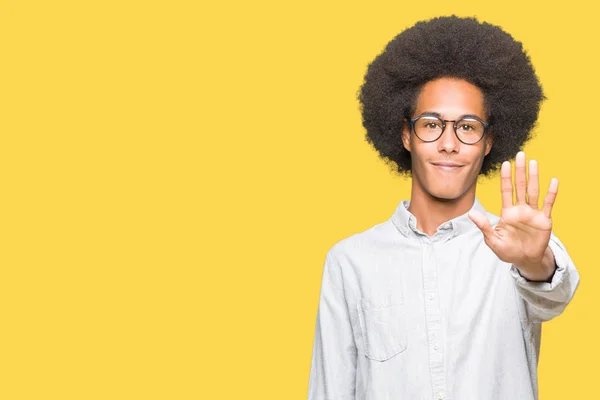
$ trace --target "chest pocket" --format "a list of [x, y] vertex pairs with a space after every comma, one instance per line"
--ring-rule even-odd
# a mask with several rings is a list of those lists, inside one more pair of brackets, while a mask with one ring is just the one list
[[378, 361], [384, 361], [406, 350], [407, 346], [407, 329], [406, 325], [407, 321], [402, 292], [395, 292], [393, 293], [387, 293], [361, 298], [357, 303], [359, 321], [362, 335], [365, 355], [370, 359]]

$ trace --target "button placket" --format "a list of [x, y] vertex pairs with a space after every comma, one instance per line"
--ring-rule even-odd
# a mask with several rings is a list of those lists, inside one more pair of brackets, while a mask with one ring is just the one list
[[444, 352], [441, 344], [442, 336], [442, 321], [440, 309], [439, 300], [435, 294], [437, 291], [437, 266], [435, 260], [435, 246], [429, 238], [423, 237], [421, 242], [422, 244], [422, 272], [423, 286], [425, 293], [428, 293], [428, 299], [425, 303], [426, 325], [428, 342], [430, 343], [429, 352], [429, 365], [431, 377], [432, 391], [437, 394], [442, 393], [445, 389]]

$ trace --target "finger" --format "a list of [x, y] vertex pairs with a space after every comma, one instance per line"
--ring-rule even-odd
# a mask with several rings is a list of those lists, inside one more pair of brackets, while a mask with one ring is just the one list
[[511, 165], [509, 161], [504, 161], [501, 167], [501, 181], [502, 203], [502, 208], [509, 208], [513, 206], [513, 188], [511, 176]]
[[551, 218], [551, 213], [555, 200], [557, 196], [558, 188], [558, 179], [554, 177], [551, 181], [548, 192], [545, 198], [543, 208], [544, 215], [548, 218]]
[[485, 239], [488, 246], [492, 247], [496, 244], [497, 238], [492, 226], [486, 216], [480, 212], [475, 210], [471, 210], [468, 214], [469, 217], [483, 233]]
[[540, 210], [538, 205], [539, 197], [539, 182], [538, 165], [535, 160], [529, 160], [529, 178], [527, 188], [528, 203], [532, 208]]
[[526, 157], [524, 151], [519, 151], [516, 157], [515, 166], [515, 175], [516, 197], [516, 204], [526, 204], [526, 188], [527, 184], [526, 177]]

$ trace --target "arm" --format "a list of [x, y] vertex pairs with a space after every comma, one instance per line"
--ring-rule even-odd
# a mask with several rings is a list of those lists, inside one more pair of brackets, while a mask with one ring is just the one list
[[326, 258], [322, 278], [319, 303], [317, 314], [308, 391], [308, 400], [354, 400], [357, 353], [348, 309], [344, 294], [340, 268], [328, 252]]
[[541, 322], [548, 321], [562, 313], [573, 297], [579, 284], [579, 274], [574, 264], [561, 241], [552, 233], [548, 246], [553, 254], [556, 267], [552, 276], [548, 281], [533, 281], [526, 278], [520, 273], [519, 268], [512, 263], [510, 272], [514, 279], [517, 286], [517, 290], [526, 302], [529, 319], [533, 322]]
[[516, 203], [513, 203], [513, 191], [511, 165], [509, 161], [503, 162], [501, 168], [502, 213], [498, 222], [493, 228], [488, 219], [478, 210], [470, 210], [469, 216], [482, 232], [486, 243], [499, 259], [511, 265], [511, 273], [515, 280], [519, 294], [525, 299], [528, 321], [539, 322], [547, 321], [560, 314], [571, 300], [579, 283], [579, 275], [564, 246], [552, 232], [551, 212], [558, 193], [558, 179], [552, 179], [541, 210], [538, 205], [539, 191], [539, 178], [537, 161], [529, 160], [529, 179], [527, 179], [525, 152], [517, 153], [515, 171]]

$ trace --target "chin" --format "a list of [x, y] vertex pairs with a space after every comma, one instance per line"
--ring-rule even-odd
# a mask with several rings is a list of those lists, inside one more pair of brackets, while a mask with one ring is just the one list
[[442, 201], [451, 201], [459, 199], [464, 193], [459, 192], [461, 191], [455, 190], [434, 190], [429, 192], [430, 196], [431, 196], [436, 199]]

